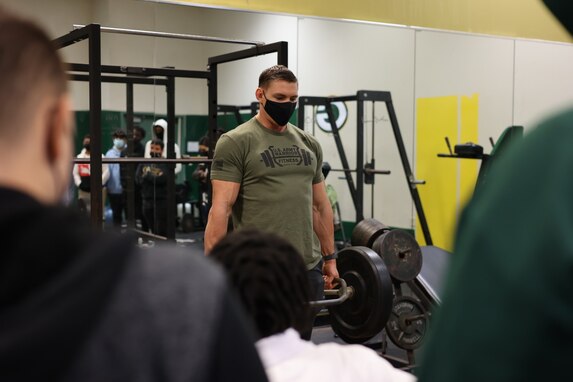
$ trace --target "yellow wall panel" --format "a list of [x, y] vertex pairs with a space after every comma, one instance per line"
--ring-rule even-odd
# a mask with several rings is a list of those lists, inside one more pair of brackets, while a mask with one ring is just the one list
[[[417, 100], [416, 149], [416, 178], [425, 180], [426, 184], [418, 187], [424, 210], [434, 245], [451, 251], [453, 247], [453, 241], [460, 211], [472, 195], [477, 177], [480, 161], [467, 159], [439, 158], [436, 154], [448, 152], [444, 137], [449, 137], [452, 148], [456, 143], [477, 142], [478, 138], [478, 116], [479, 98], [476, 94], [469, 97], [463, 96], [455, 96], [428, 98], [421, 98]], [[416, 238], [420, 244], [426, 244], [418, 221], [416, 221]]]
[[[447, 152], [444, 137], [449, 137], [450, 141], [458, 135], [458, 96], [449, 96], [448, 97], [422, 98], [417, 100], [416, 155], [416, 179], [426, 180], [426, 184], [418, 187], [420, 196], [434, 245], [447, 249], [451, 248], [453, 224], [455, 220], [457, 192], [457, 166], [455, 160], [437, 157], [437, 153]], [[421, 245], [426, 245], [418, 220], [416, 226], [416, 238]]]

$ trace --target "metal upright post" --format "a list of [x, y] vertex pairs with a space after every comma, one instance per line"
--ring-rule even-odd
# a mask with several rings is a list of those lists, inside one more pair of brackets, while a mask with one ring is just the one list
[[426, 244], [427, 245], [433, 245], [433, 243], [419, 194], [417, 188], [417, 184], [411, 169], [401, 134], [393, 104], [389, 94], [388, 95], [388, 100], [385, 101], [398, 149], [412, 198], [416, 209]]
[[357, 93], [357, 140], [356, 163], [357, 194], [355, 203], [356, 207], [356, 222], [360, 222], [364, 219], [363, 212], [364, 172], [364, 100]]
[[305, 128], [305, 103], [303, 103], [301, 99], [299, 99], [298, 110], [297, 122], [297, 126], [302, 130], [306, 129]]
[[[175, 81], [174, 77], [170, 76], [166, 78], [168, 82], [167, 89], [167, 118], [168, 126], [166, 136], [168, 137], [166, 151], [167, 149], [167, 158], [175, 159], [175, 152], [174, 148], [175, 144]], [[172, 164], [168, 166], [170, 170], [167, 174], [167, 197], [166, 201], [167, 205], [167, 213], [166, 236], [168, 239], [175, 240], [176, 201], [175, 194], [175, 181], [176, 177], [174, 171], [176, 165]]]
[[91, 137], [90, 144], [90, 185], [91, 211], [90, 218], [93, 226], [97, 231], [102, 229], [103, 206], [102, 189], [102, 167], [101, 106], [101, 43], [100, 26], [97, 24], [90, 24], [89, 29], [88, 47], [89, 53], [89, 75], [90, 133]]
[[217, 119], [218, 113], [218, 109], [217, 72], [218, 65], [216, 63], [212, 63], [209, 67], [210, 72], [210, 76], [208, 80], [208, 126], [209, 148], [208, 157], [212, 159], [215, 146], [216, 131], [218, 127]]
[[[133, 134], [134, 126], [133, 127], [134, 116], [133, 83], [126, 83], [126, 122], [128, 143], [127, 152], [127, 157], [133, 157]], [[135, 173], [136, 165], [132, 164], [128, 164], [127, 185], [127, 223], [129, 228], [135, 228], [135, 202], [134, 198], [135, 184]]]
[[288, 43], [286, 42], [279, 42], [278, 45], [277, 56], [278, 54], [277, 62], [279, 65], [283, 65], [288, 67]]
[[[357, 222], [363, 220], [362, 203], [362, 196], [358, 192], [353, 180], [348, 161], [345, 152], [341, 137], [340, 136], [338, 127], [336, 124], [336, 119], [333, 112], [331, 101], [330, 99], [325, 99], [325, 107], [331, 127], [333, 135], [340, 158], [350, 192], [353, 203], [356, 209], [357, 218]], [[357, 177], [359, 183], [361, 178]], [[360, 190], [360, 182], [358, 186]]]

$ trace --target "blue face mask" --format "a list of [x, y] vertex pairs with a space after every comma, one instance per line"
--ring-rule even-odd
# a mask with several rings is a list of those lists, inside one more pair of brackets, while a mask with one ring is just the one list
[[122, 150], [125, 146], [125, 141], [122, 139], [117, 139], [117, 138], [113, 140], [114, 147], [119, 150]]

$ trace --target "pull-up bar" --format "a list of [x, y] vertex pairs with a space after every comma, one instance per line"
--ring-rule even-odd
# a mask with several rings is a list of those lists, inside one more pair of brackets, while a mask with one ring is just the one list
[[[102, 33], [110, 33], [121, 34], [138, 35], [156, 37], [202, 41], [215, 42], [228, 43], [261, 46], [266, 44], [264, 42], [248, 40], [244, 40], [223, 38], [206, 36], [174, 33], [150, 31], [110, 27], [101, 27], [100, 29]], [[83, 28], [87, 25], [74, 24], [72, 28], [75, 30]]]

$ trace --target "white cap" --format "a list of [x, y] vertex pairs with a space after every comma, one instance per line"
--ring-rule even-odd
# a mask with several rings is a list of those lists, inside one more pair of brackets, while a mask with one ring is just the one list
[[168, 125], [166, 120], [164, 119], [159, 119], [154, 122], [153, 126], [159, 126], [166, 130]]

